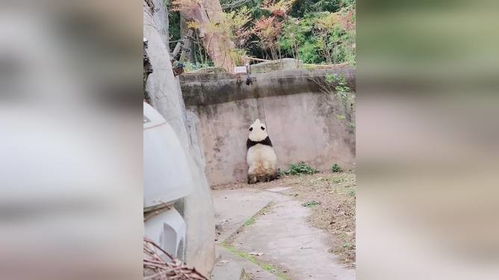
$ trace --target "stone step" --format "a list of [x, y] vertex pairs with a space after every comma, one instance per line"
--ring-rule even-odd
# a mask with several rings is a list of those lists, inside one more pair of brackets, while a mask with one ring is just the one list
[[215, 265], [213, 270], [211, 274], [211, 280], [245, 280], [245, 272], [243, 268], [239, 263], [235, 262], [228, 261], [221, 258]]

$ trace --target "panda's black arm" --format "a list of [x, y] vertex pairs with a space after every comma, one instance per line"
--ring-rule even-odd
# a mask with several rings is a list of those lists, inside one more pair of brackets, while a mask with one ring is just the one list
[[266, 145], [272, 147], [272, 143], [269, 137], [267, 136], [264, 140], [260, 141], [253, 141], [249, 139], [247, 141], [247, 149], [248, 149], [253, 146], [257, 144], [259, 144]]
[[261, 140], [261, 144], [262, 144], [272, 147], [272, 143], [269, 137], [267, 136], [262, 142]]
[[254, 145], [256, 144], [256, 142], [252, 141], [249, 139], [247, 139], [247, 149], [248, 149]]

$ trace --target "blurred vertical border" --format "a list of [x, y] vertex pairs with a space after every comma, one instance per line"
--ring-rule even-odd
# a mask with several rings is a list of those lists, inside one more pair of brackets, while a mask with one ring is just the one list
[[0, 6], [0, 230], [0, 279], [142, 279], [142, 239], [143, 233], [142, 200], [142, 98], [142, 2], [113, 0], [63, 1], [38, 0], [34, 1], [1, 1]]
[[499, 226], [497, 220], [499, 193], [499, 109], [499, 35], [499, 2], [495, 1], [358, 1], [358, 22], [357, 133], [358, 185], [358, 273], [358, 280], [395, 279], [499, 279]]

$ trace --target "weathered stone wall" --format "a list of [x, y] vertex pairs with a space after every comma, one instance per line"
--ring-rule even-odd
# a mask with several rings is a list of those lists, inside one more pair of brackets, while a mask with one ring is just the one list
[[174, 77], [170, 60], [168, 45], [168, 19], [166, 9], [162, 0], [144, 1], [144, 36], [148, 43], [147, 52], [153, 71], [147, 79], [146, 90], [150, 96], [152, 105], [157, 109], [174, 129], [183, 145], [189, 158], [189, 163], [194, 182], [193, 193], [184, 199], [182, 212], [187, 225], [186, 262], [204, 274], [209, 275], [215, 261], [214, 244], [215, 235], [214, 228], [214, 214], [210, 189], [204, 171], [204, 164], [197, 142], [189, 136], [187, 129], [188, 125], [186, 112], [179, 85], [178, 79]]
[[287, 169], [291, 163], [304, 161], [321, 170], [328, 170], [335, 162], [347, 169], [354, 167], [355, 145], [353, 106], [344, 103], [335, 93], [327, 94], [321, 90], [319, 79], [327, 73], [333, 73], [346, 77], [350, 88], [355, 89], [353, 68], [346, 67], [334, 70], [289, 70], [255, 74], [251, 75], [254, 83], [246, 85], [246, 75], [240, 79], [228, 74], [185, 74], [181, 76], [181, 85], [185, 103], [196, 132], [206, 163], [206, 172], [210, 185], [214, 185], [246, 180], [247, 171], [246, 156], [246, 142], [249, 126], [257, 117], [265, 122], [278, 157], [278, 166], [282, 169]]

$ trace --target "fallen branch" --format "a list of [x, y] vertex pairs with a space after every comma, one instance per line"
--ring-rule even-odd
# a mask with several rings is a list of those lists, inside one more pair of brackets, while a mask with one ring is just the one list
[[244, 59], [248, 59], [251, 60], [264, 62], [273, 61], [273, 60], [262, 59], [248, 56], [244, 56]]
[[[194, 268], [189, 267], [180, 260], [175, 258], [170, 254], [164, 250], [150, 239], [144, 238], [144, 254], [145, 254], [143, 263], [144, 269], [144, 279], [147, 280], [209, 280]], [[167, 260], [166, 261], [162, 255], [166, 256]]]

